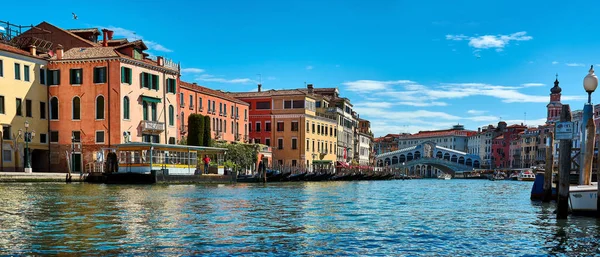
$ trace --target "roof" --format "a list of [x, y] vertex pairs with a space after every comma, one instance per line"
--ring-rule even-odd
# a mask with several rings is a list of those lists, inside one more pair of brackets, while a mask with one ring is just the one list
[[46, 24], [53, 27], [70, 35], [90, 45], [90, 46], [94, 46], [99, 45], [91, 41], [86, 39], [79, 36], [74, 33], [49, 23], [45, 21], [36, 26], [36, 27], [42, 25], [42, 24]]
[[227, 93], [217, 90], [210, 89], [199, 85], [187, 82], [181, 81], [180, 82], [180, 86], [194, 91], [222, 98], [226, 100], [240, 104], [246, 105], [250, 105], [248, 103], [241, 100], [237, 99], [229, 93]]
[[148, 49], [146, 45], [142, 42], [144, 41], [137, 39], [139, 40], [137, 40], [115, 47], [115, 49], [118, 49], [130, 46], [138, 46], [142, 48], [142, 50], [146, 50]]
[[[79, 48], [73, 48], [65, 51], [61, 60], [66, 60], [87, 59], [103, 58], [112, 57], [119, 57], [119, 55], [115, 52], [113, 47], [83, 47]], [[50, 59], [54, 60], [58, 60], [56, 55]]]
[[403, 139], [416, 138], [435, 137], [444, 136], [471, 136], [477, 133], [476, 131], [465, 130], [447, 129], [445, 130], [423, 131], [419, 131], [418, 133], [410, 135], [405, 135], [404, 134]]
[[[296, 89], [284, 89], [274, 90], [274, 89], [258, 92], [228, 92], [235, 97], [242, 98], [265, 97], [284, 95], [309, 95], [308, 88], [298, 88]], [[332, 97], [321, 95], [318, 92], [327, 92], [332, 90], [334, 91], [338, 89], [334, 88], [314, 88], [313, 93], [317, 95], [322, 96], [328, 100]]]
[[74, 33], [89, 33], [100, 34], [100, 31], [96, 28], [78, 28], [74, 29], [67, 29], [65, 30]]
[[0, 51], [4, 51], [22, 55], [34, 58], [41, 59], [45, 59], [44, 57], [31, 55], [30, 52], [23, 50], [13, 46], [2, 43], [0, 43]]

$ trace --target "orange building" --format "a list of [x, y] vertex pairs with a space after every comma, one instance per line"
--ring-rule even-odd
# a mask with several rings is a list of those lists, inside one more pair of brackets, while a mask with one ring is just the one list
[[187, 136], [188, 127], [187, 120], [190, 114], [199, 114], [211, 117], [211, 124], [212, 138], [216, 140], [223, 140], [229, 142], [248, 142], [248, 110], [249, 104], [233, 97], [226, 93], [200, 86], [195, 83], [189, 83], [181, 81], [179, 89], [178, 112], [179, 140]]

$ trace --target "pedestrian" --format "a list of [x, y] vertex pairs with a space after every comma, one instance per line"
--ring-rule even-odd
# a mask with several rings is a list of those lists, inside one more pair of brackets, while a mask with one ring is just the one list
[[211, 160], [210, 159], [208, 156], [209, 155], [205, 155], [204, 159], [203, 157], [204, 165], [204, 173], [207, 174], [208, 174], [209, 165]]

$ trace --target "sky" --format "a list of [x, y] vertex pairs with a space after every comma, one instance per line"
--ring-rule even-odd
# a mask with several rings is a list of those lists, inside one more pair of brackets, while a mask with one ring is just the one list
[[2, 9], [15, 11], [0, 13], [0, 20], [25, 25], [46, 21], [63, 28], [107, 28], [115, 31], [115, 38], [143, 39], [153, 56], [164, 56], [182, 64], [182, 80], [217, 89], [235, 92], [256, 90], [256, 84], [262, 82], [263, 90], [299, 88], [310, 82], [316, 87], [338, 87], [342, 96], [350, 99], [361, 118], [370, 120], [375, 137], [390, 133], [415, 133], [422, 130], [445, 129], [459, 123], [472, 130], [503, 120], [509, 123], [523, 123], [534, 126], [545, 122], [549, 94], [557, 73], [563, 92], [563, 103], [570, 104], [572, 110], [583, 108], [587, 96], [581, 84], [591, 65], [600, 64], [598, 21], [595, 15], [588, 15], [591, 1], [354, 1], [350, 0], [304, 1], [108, 1], [99, 4], [91, 1], [62, 1], [59, 7], [49, 5], [47, 1], [31, 1], [28, 5], [48, 8], [25, 8], [21, 2], [11, 1], [2, 4]]

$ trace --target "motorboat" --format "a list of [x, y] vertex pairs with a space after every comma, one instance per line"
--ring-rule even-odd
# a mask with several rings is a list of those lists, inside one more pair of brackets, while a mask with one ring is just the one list
[[574, 185], [570, 186], [569, 191], [569, 203], [571, 211], [575, 213], [590, 212], [595, 212], [597, 209], [598, 187], [598, 182], [592, 182], [591, 185]]
[[520, 173], [519, 174], [517, 178], [520, 181], [535, 181], [535, 174], [533, 172], [529, 171], [524, 171]]
[[446, 180], [450, 180], [452, 177], [452, 175], [450, 174], [445, 173], [440, 175], [439, 174], [438, 179]]

